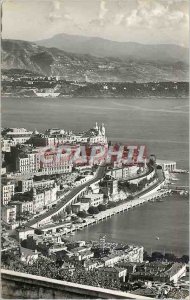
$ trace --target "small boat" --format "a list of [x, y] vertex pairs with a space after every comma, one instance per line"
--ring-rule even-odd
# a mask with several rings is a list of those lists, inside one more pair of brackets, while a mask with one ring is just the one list
[[156, 239], [159, 240], [160, 239], [157, 235]]

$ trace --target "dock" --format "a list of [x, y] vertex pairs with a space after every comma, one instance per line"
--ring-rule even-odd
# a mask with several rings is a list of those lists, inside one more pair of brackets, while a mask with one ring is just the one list
[[73, 224], [71, 228], [65, 228], [63, 233], [62, 231], [60, 235], [68, 235], [81, 230], [92, 225], [94, 225], [98, 223], [106, 220], [117, 214], [123, 213], [136, 207], [148, 202], [154, 202], [158, 201], [164, 197], [169, 196], [167, 195], [171, 194], [171, 190], [162, 190], [154, 194], [150, 195], [146, 197], [139, 198], [132, 200], [128, 201], [113, 208], [108, 209], [93, 216], [84, 219], [87, 222], [78, 224]]

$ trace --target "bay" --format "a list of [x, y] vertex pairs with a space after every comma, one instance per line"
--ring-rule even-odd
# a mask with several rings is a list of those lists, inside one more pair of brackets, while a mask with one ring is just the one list
[[67, 130], [79, 131], [86, 130], [94, 126], [96, 121], [100, 123], [104, 123], [106, 127], [106, 134], [109, 140], [116, 141], [128, 144], [146, 144], [149, 153], [153, 153], [161, 159], [168, 159], [177, 161], [178, 168], [188, 168], [189, 147], [188, 142], [188, 138], [189, 134], [188, 129], [188, 107], [189, 103], [187, 98], [147, 99], [96, 99], [70, 98], [66, 99], [62, 98], [13, 98], [2, 98], [2, 127], [24, 127], [32, 130], [36, 129], [40, 131], [49, 128], [63, 128]]

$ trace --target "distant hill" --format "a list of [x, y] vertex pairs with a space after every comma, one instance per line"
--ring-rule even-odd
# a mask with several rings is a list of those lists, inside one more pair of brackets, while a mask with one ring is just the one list
[[[17, 40], [2, 40], [1, 49], [2, 47], [2, 69], [23, 69], [44, 75], [61, 76], [67, 80], [73, 80], [98, 82], [107, 81], [127, 81], [131, 82], [135, 81], [139, 82], [158, 81], [188, 81], [188, 65], [181, 61], [169, 62], [162, 62], [148, 61], [130, 58], [122, 59], [110, 57], [97, 57], [86, 54], [77, 54], [65, 51], [55, 48], [47, 48], [43, 46], [39, 46], [32, 42]], [[78, 47], [75, 47], [76, 52]]]
[[131, 42], [121, 42], [113, 41], [96, 37], [88, 37], [76, 35], [69, 35], [64, 33], [56, 35], [51, 38], [42, 40], [40, 41], [36, 41], [36, 44], [47, 47], [55, 47], [65, 51], [71, 52], [79, 54], [87, 54], [99, 57], [116, 57], [122, 59], [142, 60], [145, 61], [160, 62], [175, 63], [179, 61], [186, 63], [188, 63], [189, 56], [188, 49], [177, 45], [169, 44], [165, 44], [149, 45]]

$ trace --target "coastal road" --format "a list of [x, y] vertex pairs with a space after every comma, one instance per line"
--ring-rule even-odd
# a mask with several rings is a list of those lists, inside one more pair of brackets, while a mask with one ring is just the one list
[[56, 207], [51, 209], [47, 212], [41, 215], [26, 223], [25, 224], [26, 227], [31, 227], [37, 224], [42, 221], [42, 220], [54, 215], [60, 211], [62, 210], [62, 208], [68, 205], [69, 205], [73, 198], [77, 196], [81, 191], [92, 184], [97, 182], [103, 178], [106, 172], [106, 166], [102, 165], [100, 165], [97, 170], [95, 175], [94, 178], [77, 187], [73, 188], [66, 196], [64, 196], [60, 203], [56, 205]]

